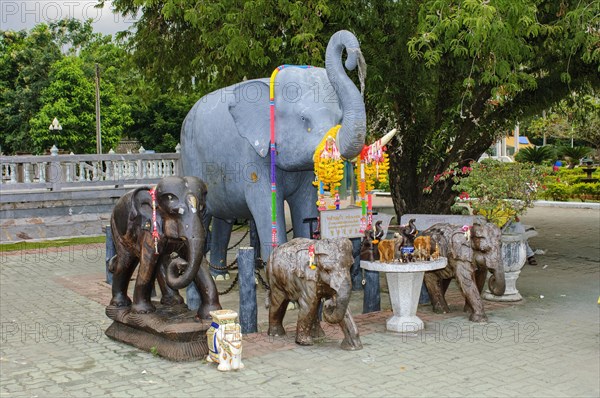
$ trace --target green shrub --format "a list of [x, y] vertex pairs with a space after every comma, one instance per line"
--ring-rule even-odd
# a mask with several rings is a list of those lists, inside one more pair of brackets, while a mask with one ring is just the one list
[[546, 189], [543, 194], [544, 197], [555, 201], [567, 201], [571, 195], [571, 191], [570, 186], [560, 182], [557, 182], [546, 185]]
[[577, 183], [571, 186], [571, 192], [572, 196], [576, 197], [582, 201], [583, 202], [593, 196], [593, 184], [585, 183]]

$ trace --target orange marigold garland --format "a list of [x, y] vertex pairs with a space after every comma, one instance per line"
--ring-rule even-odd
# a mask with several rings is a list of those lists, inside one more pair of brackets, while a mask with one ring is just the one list
[[372, 192], [374, 189], [376, 180], [382, 183], [386, 182], [388, 178], [389, 162], [389, 156], [386, 152], [387, 148], [381, 144], [381, 139], [370, 145], [365, 145], [361, 152], [359, 161], [357, 162], [355, 172], [357, 180], [357, 186], [359, 186], [362, 203], [361, 227], [359, 231], [363, 232], [367, 229], [371, 228], [372, 222]]

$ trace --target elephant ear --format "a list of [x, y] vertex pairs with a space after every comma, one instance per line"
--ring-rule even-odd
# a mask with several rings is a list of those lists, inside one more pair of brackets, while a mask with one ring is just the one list
[[[185, 176], [184, 180], [186, 187], [188, 187], [191, 192], [193, 192], [198, 202], [192, 205], [201, 213], [198, 214], [205, 214], [205, 209], [207, 190], [207, 186], [204, 181], [203, 181], [197, 177], [189, 176]], [[189, 205], [192, 206], [191, 202]]]
[[452, 257], [460, 260], [468, 262], [472, 262], [473, 250], [472, 241], [466, 239], [464, 232], [460, 231], [452, 234], [450, 247], [449, 250]]
[[[150, 187], [141, 187], [133, 190], [131, 197], [129, 215], [129, 224], [138, 225], [141, 230], [147, 230], [151, 231], [153, 222], [152, 218], [153, 214], [152, 202], [152, 198], [150, 194]], [[157, 211], [157, 227], [158, 231], [162, 236], [162, 219]]]
[[[293, 272], [295, 276], [303, 279], [309, 281], [317, 281], [317, 268], [313, 269], [310, 268], [309, 257], [309, 252], [308, 248], [298, 250], [297, 255], [292, 257], [296, 259], [298, 263], [294, 264]], [[317, 263], [317, 259], [315, 255], [315, 263]]]
[[233, 92], [233, 96], [229, 95], [229, 111], [233, 118], [239, 134], [246, 139], [258, 154], [264, 158], [269, 153], [270, 135], [269, 85], [267, 79], [261, 79], [244, 82], [234, 86]]

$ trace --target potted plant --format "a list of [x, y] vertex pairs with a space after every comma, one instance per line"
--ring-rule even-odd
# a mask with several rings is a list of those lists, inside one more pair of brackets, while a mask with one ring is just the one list
[[483, 294], [484, 299], [499, 301], [516, 301], [523, 299], [516, 288], [516, 281], [526, 260], [526, 236], [524, 227], [518, 222], [520, 217], [533, 203], [541, 189], [545, 168], [529, 163], [506, 163], [491, 159], [487, 159], [477, 163], [471, 163], [470, 167], [460, 169], [458, 173], [454, 173], [454, 180], [455, 184], [452, 189], [460, 193], [456, 201], [469, 207], [472, 213], [484, 216], [487, 220], [496, 224], [502, 229], [502, 249], [506, 283], [506, 290], [503, 296], [495, 296], [488, 292]]

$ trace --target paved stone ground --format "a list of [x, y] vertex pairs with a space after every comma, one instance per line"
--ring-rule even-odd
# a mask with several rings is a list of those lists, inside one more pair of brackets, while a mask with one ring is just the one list
[[[0, 254], [0, 397], [165, 396], [376, 396], [453, 396], [496, 397], [509, 396], [600, 397], [600, 311], [597, 302], [600, 292], [600, 211], [587, 209], [533, 208], [524, 218], [525, 223], [535, 225], [540, 235], [531, 240], [532, 248], [547, 251], [538, 257], [538, 267], [525, 266], [517, 285], [525, 299], [518, 303], [484, 303], [490, 320], [487, 324], [471, 324], [462, 312], [462, 301], [455, 287], [449, 292], [452, 314], [434, 315], [428, 305], [419, 306], [418, 315], [426, 322], [426, 329], [419, 333], [404, 335], [385, 331], [385, 319], [390, 316], [390, 305], [382, 276], [382, 312], [361, 315], [362, 293], [353, 291], [352, 306], [364, 346], [362, 351], [348, 352], [339, 349], [340, 333], [333, 327], [325, 327], [327, 337], [312, 347], [303, 347], [293, 344], [293, 333], [275, 340], [261, 333], [245, 336], [244, 370], [230, 373], [217, 372], [215, 365], [204, 362], [173, 363], [109, 339], [103, 333], [111, 322], [103, 313], [111, 293], [103, 280], [105, 249], [99, 245]], [[266, 331], [266, 311], [261, 304], [266, 292], [259, 287], [259, 330]], [[236, 290], [221, 298], [224, 308], [237, 308], [237, 294]], [[290, 311], [286, 319], [286, 328], [292, 331], [297, 311]], [[218, 282], [222, 291], [230, 283]]]

